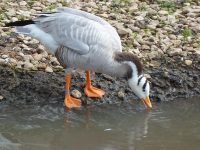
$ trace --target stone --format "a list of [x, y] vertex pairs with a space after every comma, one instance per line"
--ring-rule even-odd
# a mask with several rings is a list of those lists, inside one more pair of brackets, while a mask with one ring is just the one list
[[4, 64], [5, 63], [5, 59], [0, 58], [0, 64]]
[[99, 14], [100, 17], [107, 18], [109, 17], [108, 14], [104, 13], [103, 14]]
[[149, 74], [144, 74], [144, 75], [147, 79], [151, 79], [151, 75]]
[[4, 59], [5, 59], [9, 57], [9, 56], [4, 54], [5, 55], [0, 56]]
[[53, 72], [53, 69], [49, 66], [47, 66], [45, 70], [46, 72], [51, 73]]
[[157, 13], [160, 15], [168, 15], [169, 13], [170, 12], [163, 10], [161, 10]]
[[128, 28], [126, 28], [122, 25], [124, 24], [118, 23], [114, 24], [114, 25], [117, 29], [118, 34], [122, 36], [132, 34], [132, 30]]
[[118, 28], [118, 30], [117, 31], [120, 36], [128, 35], [132, 33], [131, 29], [127, 28]]
[[200, 49], [196, 49], [194, 50], [197, 55], [200, 55]]
[[142, 49], [145, 50], [150, 50], [150, 46], [146, 45], [142, 45]]
[[142, 16], [136, 16], [135, 19], [139, 21], [145, 20], [144, 19], [144, 17]]
[[10, 58], [9, 60], [9, 64], [10, 63], [14, 65], [17, 65], [17, 60], [13, 59], [15, 58]]
[[30, 69], [34, 68], [34, 65], [33, 64], [29, 62], [25, 62], [24, 65], [24, 69], [30, 70]]
[[11, 20], [13, 22], [18, 21], [18, 18], [16, 17], [12, 17]]
[[35, 59], [31, 56], [33, 55], [26, 55], [22, 56], [25, 62], [29, 62], [34, 60]]
[[41, 54], [36, 53], [34, 54], [33, 55], [34, 60], [39, 61], [42, 59], [43, 55]]
[[3, 100], [4, 98], [1, 94], [0, 96], [0, 100]]
[[71, 93], [73, 97], [77, 98], [81, 98], [82, 96], [81, 92], [76, 89], [74, 89], [74, 91], [73, 89]]
[[120, 98], [124, 98], [125, 96], [125, 94], [121, 89], [118, 93], [118, 97]]
[[16, 10], [12, 8], [11, 9], [10, 8], [8, 12], [5, 13], [9, 16], [9, 17], [17, 15], [16, 14]]
[[192, 65], [193, 61], [192, 63], [192, 60], [185, 60], [185, 64], [188, 66]]
[[23, 1], [19, 2], [19, 5], [22, 6], [26, 6], [27, 4], [27, 2], [26, 1]]
[[39, 63], [37, 67], [39, 69], [46, 69], [47, 67], [48, 66], [44, 63]]
[[176, 36], [174, 34], [170, 34], [169, 37], [170, 39], [175, 40], [176, 40]]
[[167, 53], [171, 56], [173, 56], [181, 54], [182, 50], [182, 48], [175, 48]]

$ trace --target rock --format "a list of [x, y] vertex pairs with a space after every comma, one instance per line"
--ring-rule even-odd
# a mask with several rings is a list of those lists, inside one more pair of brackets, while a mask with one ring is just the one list
[[9, 63], [11, 63], [13, 65], [17, 65], [17, 60], [16, 60], [12, 58], [9, 59]]
[[182, 48], [175, 48], [167, 53], [171, 56], [173, 56], [181, 54], [182, 50]]
[[140, 50], [137, 48], [135, 49], [133, 49], [129, 50], [136, 54], [140, 54]]
[[4, 97], [0, 95], [0, 100], [3, 100]]
[[31, 13], [30, 11], [23, 11], [21, 15], [23, 15], [25, 17], [30, 17]]
[[120, 98], [124, 98], [125, 96], [125, 94], [121, 89], [118, 93], [118, 97]]
[[103, 14], [99, 14], [100, 17], [107, 18], [109, 17], [108, 14], [104, 13]]
[[142, 49], [145, 50], [150, 50], [150, 46], [146, 45], [142, 45]]
[[188, 66], [192, 65], [193, 61], [192, 63], [192, 60], [185, 60], [185, 64]]
[[16, 14], [16, 10], [12, 8], [11, 9], [10, 8], [8, 12], [5, 13], [10, 17], [17, 15]]
[[39, 63], [37, 67], [39, 69], [46, 69], [47, 67], [48, 66], [44, 63]]
[[50, 5], [52, 3], [56, 3], [56, 0], [47, 0], [48, 3], [49, 1]]
[[198, 55], [200, 55], [200, 49], [195, 49], [195, 53]]
[[22, 56], [25, 62], [29, 62], [34, 60], [32, 56], [30, 55], [25, 55], [23, 56]]
[[137, 3], [133, 3], [135, 4], [129, 7], [129, 12], [133, 12], [138, 10], [138, 4]]
[[118, 23], [117, 23], [114, 25], [117, 29], [117, 31], [120, 36], [123, 36], [127, 35], [132, 34], [132, 30], [128, 28], [126, 28], [122, 25], [124, 24]]
[[144, 74], [144, 75], [147, 79], [151, 79], [151, 75], [149, 74]]
[[135, 19], [139, 21], [145, 20], [144, 19], [144, 17], [142, 16], [136, 16]]
[[46, 72], [51, 73], [53, 72], [53, 69], [51, 67], [47, 66], [45, 70]]
[[81, 98], [82, 96], [81, 92], [76, 89], [74, 89], [74, 91], [73, 89], [71, 93], [73, 97], [77, 98]]
[[34, 60], [39, 61], [42, 59], [43, 55], [41, 54], [36, 53], [34, 54], [33, 55]]
[[4, 64], [5, 63], [5, 59], [0, 58], [0, 64]]
[[13, 22], [18, 21], [18, 18], [16, 17], [12, 17], [11, 20]]
[[4, 59], [5, 59], [9, 57], [9, 56], [4, 54], [5, 55], [0, 56]]
[[30, 69], [34, 68], [34, 65], [33, 64], [29, 62], [25, 62], [24, 65], [24, 69], [30, 70]]
[[60, 65], [60, 64], [57, 59], [56, 57], [50, 57], [50, 61], [54, 66], [59, 65]]
[[169, 13], [170, 12], [163, 10], [161, 10], [157, 13], [160, 15], [168, 15]]
[[21, 6], [23, 6], [27, 5], [27, 2], [26, 1], [23, 1], [19, 2], [20, 7]]
[[176, 36], [174, 34], [170, 34], [169, 37], [170, 39], [175, 40], [176, 40]]

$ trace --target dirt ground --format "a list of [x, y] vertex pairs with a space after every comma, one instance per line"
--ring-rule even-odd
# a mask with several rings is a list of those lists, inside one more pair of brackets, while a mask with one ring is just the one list
[[[4, 65], [5, 66], [0, 66], [0, 94], [3, 98], [0, 103], [17, 105], [34, 104], [63, 104], [65, 89], [64, 72], [59, 72], [49, 73], [42, 71], [33, 71], [17, 70]], [[197, 62], [193, 66], [183, 66], [181, 60], [180, 62], [178, 57], [176, 62], [168, 57], [166, 57], [164, 61], [164, 58], [158, 67], [150, 67], [152, 66], [145, 67], [145, 73], [147, 73], [151, 76], [149, 80], [150, 80], [151, 84], [151, 97], [150, 95], [152, 101], [164, 101], [175, 100], [178, 98], [186, 98], [192, 96], [200, 96], [200, 65], [199, 58], [196, 58]], [[93, 85], [101, 88], [105, 90], [106, 92], [105, 96], [101, 99], [97, 99], [93, 100], [85, 96], [83, 92], [83, 85], [85, 77], [84, 72], [75, 72], [72, 79], [71, 86], [71, 90], [75, 89], [79, 90], [82, 94], [81, 98], [83, 105], [107, 103], [116, 103], [125, 102], [130, 100], [137, 99], [134, 94], [128, 86], [125, 80], [119, 79], [114, 78], [103, 74], [99, 74], [93, 75]], [[118, 95], [119, 90], [126, 95], [123, 98]]]

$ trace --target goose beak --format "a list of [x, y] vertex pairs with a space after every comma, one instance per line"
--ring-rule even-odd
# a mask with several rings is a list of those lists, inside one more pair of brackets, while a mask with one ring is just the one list
[[152, 105], [149, 97], [147, 97], [143, 99], [142, 100], [144, 104], [147, 108], [152, 108]]

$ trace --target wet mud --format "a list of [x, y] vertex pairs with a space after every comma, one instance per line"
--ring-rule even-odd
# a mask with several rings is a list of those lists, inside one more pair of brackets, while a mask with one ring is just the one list
[[[23, 105], [33, 104], [37, 104], [41, 105], [46, 104], [56, 104], [63, 105], [65, 90], [64, 72], [59, 72], [49, 73], [42, 71], [33, 71], [17, 70], [4, 65], [5, 66], [0, 66], [0, 95], [4, 97], [0, 102], [0, 104]], [[167, 57], [163, 63], [156, 67], [154, 66], [149, 66], [144, 69], [146, 73], [150, 75], [151, 95], [151, 99], [156, 102], [174, 100], [178, 98], [186, 98], [192, 96], [200, 96], [200, 62], [197, 60], [196, 65], [190, 66], [185, 66], [179, 61], [174, 62], [174, 58], [173, 60]], [[71, 90], [75, 89], [79, 90], [82, 94], [81, 100], [83, 105], [98, 104], [106, 103], [110, 104], [113, 103], [117, 103], [129, 101], [137, 98], [128, 86], [127, 82], [125, 80], [111, 77], [106, 75], [97, 73], [93, 76], [93, 80], [92, 82], [94, 86], [104, 89], [106, 92], [105, 96], [101, 98], [92, 99], [85, 96], [83, 90], [83, 85], [85, 80], [85, 76], [84, 72], [77, 71], [73, 73], [71, 84]], [[121, 91], [126, 96], [122, 97], [119, 97], [118, 92]]]

